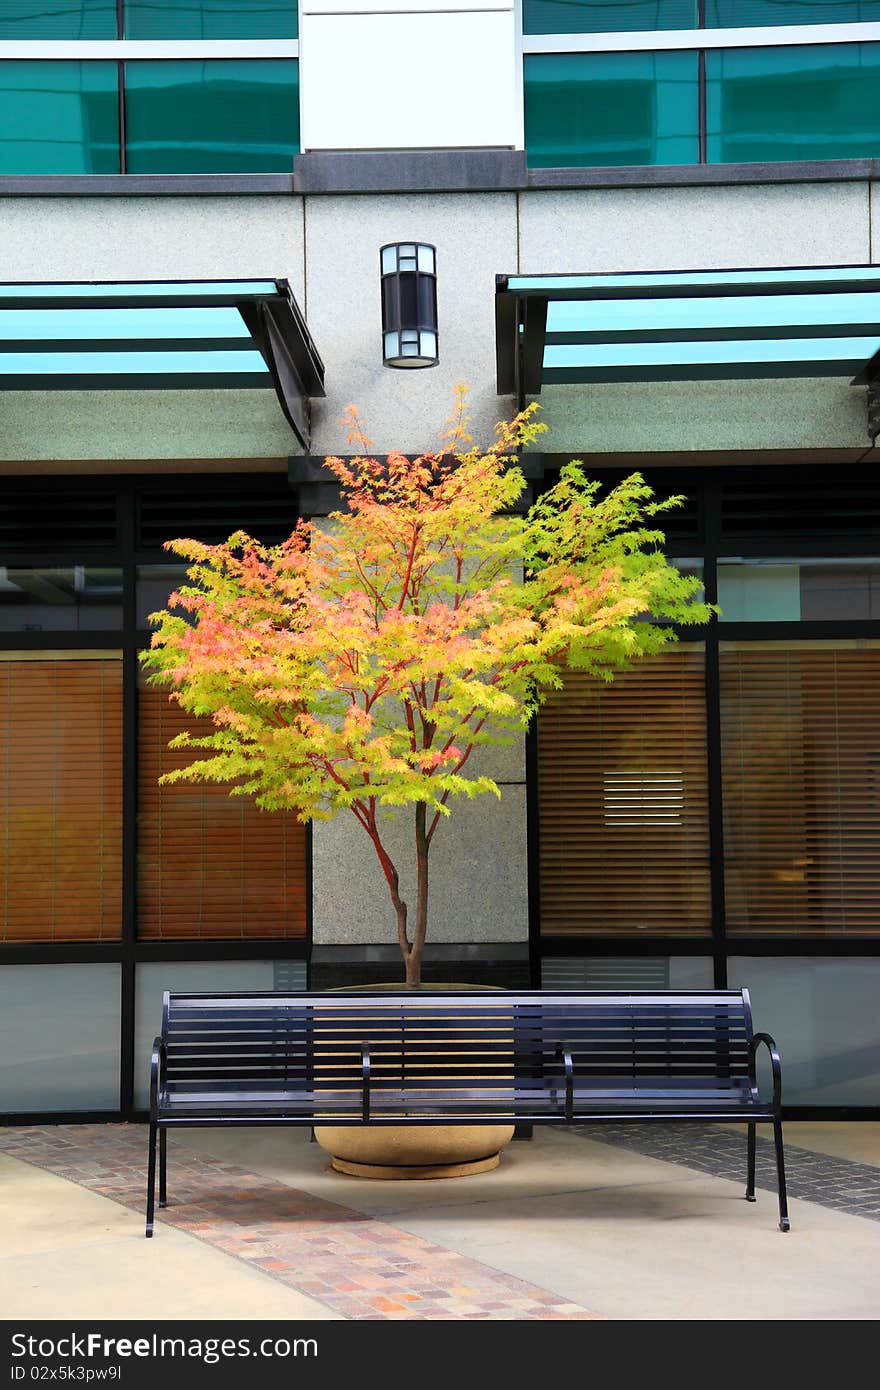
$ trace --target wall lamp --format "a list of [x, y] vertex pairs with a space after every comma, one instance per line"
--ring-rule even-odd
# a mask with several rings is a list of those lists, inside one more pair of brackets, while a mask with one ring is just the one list
[[439, 360], [438, 351], [436, 275], [436, 247], [423, 243], [395, 243], [382, 246], [380, 252], [382, 303], [383, 365], [396, 368], [421, 368], [437, 366]]

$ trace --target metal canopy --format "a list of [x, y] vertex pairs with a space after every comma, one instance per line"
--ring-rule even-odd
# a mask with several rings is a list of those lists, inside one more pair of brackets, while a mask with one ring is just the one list
[[288, 422], [305, 450], [309, 444], [309, 397], [324, 395], [324, 367], [286, 280], [0, 284], [0, 390], [228, 389], [255, 388], [274, 389]]
[[793, 269], [588, 275], [498, 276], [496, 284], [496, 335], [498, 394], [537, 395], [545, 384], [844, 376], [863, 386], [880, 377], [880, 266], [854, 266]]

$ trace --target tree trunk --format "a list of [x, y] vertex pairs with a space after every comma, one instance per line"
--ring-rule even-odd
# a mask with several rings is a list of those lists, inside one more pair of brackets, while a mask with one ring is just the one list
[[419, 988], [421, 984], [421, 968], [427, 928], [428, 904], [428, 864], [429, 844], [427, 836], [427, 803], [418, 802], [415, 809], [415, 829], [417, 868], [417, 895], [413, 938], [406, 960], [406, 983], [408, 988]]

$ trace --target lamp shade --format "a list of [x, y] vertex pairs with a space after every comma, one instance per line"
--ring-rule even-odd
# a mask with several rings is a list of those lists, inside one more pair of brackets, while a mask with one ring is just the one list
[[436, 248], [428, 243], [389, 243], [380, 249], [382, 308], [383, 360], [386, 366], [397, 368], [419, 368], [436, 366], [439, 360], [438, 343], [436, 278]]

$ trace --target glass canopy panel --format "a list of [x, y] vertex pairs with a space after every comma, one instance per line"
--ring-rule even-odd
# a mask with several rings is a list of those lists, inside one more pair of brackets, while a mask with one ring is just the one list
[[697, 162], [699, 155], [698, 110], [698, 56], [696, 52], [525, 55], [524, 64], [525, 96], [525, 133], [528, 164], [534, 167], [575, 167], [682, 164]]
[[527, 34], [600, 33], [687, 29], [697, 26], [697, 0], [523, 0], [523, 31]]
[[0, 62], [0, 90], [4, 94], [0, 109], [0, 175], [89, 174], [119, 173], [120, 167], [118, 124], [118, 65], [114, 62], [46, 61], [13, 60]]
[[134, 62], [125, 63], [126, 167], [132, 173], [290, 172], [299, 146], [298, 61], [282, 59]]
[[80, 284], [63, 282], [45, 283], [20, 282], [0, 284], [0, 303], [18, 300], [54, 300], [63, 301], [96, 299], [101, 300], [186, 299], [195, 301], [200, 307], [209, 300], [224, 300], [254, 296], [275, 295], [278, 291], [275, 281], [222, 281], [167, 282], [97, 282]]
[[511, 292], [539, 291], [551, 297], [556, 293], [574, 291], [616, 291], [640, 289], [679, 292], [690, 286], [705, 288], [716, 287], [721, 292], [744, 285], [791, 286], [801, 283], [822, 285], [842, 282], [880, 285], [880, 267], [855, 265], [848, 267], [823, 267], [791, 269], [642, 273], [583, 275], [508, 276], [506, 281]]
[[709, 297], [606, 300], [573, 300], [552, 302], [548, 307], [547, 334], [568, 337], [577, 334], [580, 342], [588, 335], [616, 332], [675, 334], [681, 338], [690, 332], [750, 332], [767, 331], [768, 337], [791, 336], [792, 328], [845, 328], [857, 326], [876, 332], [880, 348], [880, 294], [851, 293], [714, 296]]
[[298, 8], [296, 0], [259, 0], [251, 5], [238, 0], [125, 0], [124, 25], [126, 38], [150, 40], [175, 39], [273, 39], [296, 38], [298, 33]]
[[711, 28], [769, 26], [864, 22], [880, 20], [880, 0], [706, 0], [706, 25]]
[[48, 375], [122, 375], [229, 374], [264, 374], [268, 385], [269, 374], [260, 352], [254, 351], [111, 352], [9, 353], [0, 355], [0, 376], [41, 374]]
[[116, 0], [0, 0], [0, 41], [21, 40], [115, 40], [117, 36], [117, 13]]
[[7, 309], [0, 308], [0, 342], [94, 341], [113, 340], [160, 340], [171, 342], [178, 340], [249, 340], [249, 334], [236, 308], [206, 307], [187, 308]]
[[551, 381], [553, 372], [578, 370], [583, 373], [581, 380], [589, 380], [592, 372], [600, 378], [615, 371], [640, 373], [654, 369], [661, 372], [692, 370], [700, 377], [705, 369], [728, 369], [732, 376], [746, 375], [745, 368], [751, 368], [762, 375], [785, 374], [785, 368], [808, 366], [818, 374], [853, 375], [880, 346], [880, 334], [868, 338], [821, 338], [658, 343], [623, 343], [595, 345], [573, 344], [547, 344], [544, 356], [544, 377]]
[[707, 108], [707, 158], [709, 162], [742, 162], [875, 157], [880, 141], [880, 43], [849, 44], [719, 50], [706, 52]]

